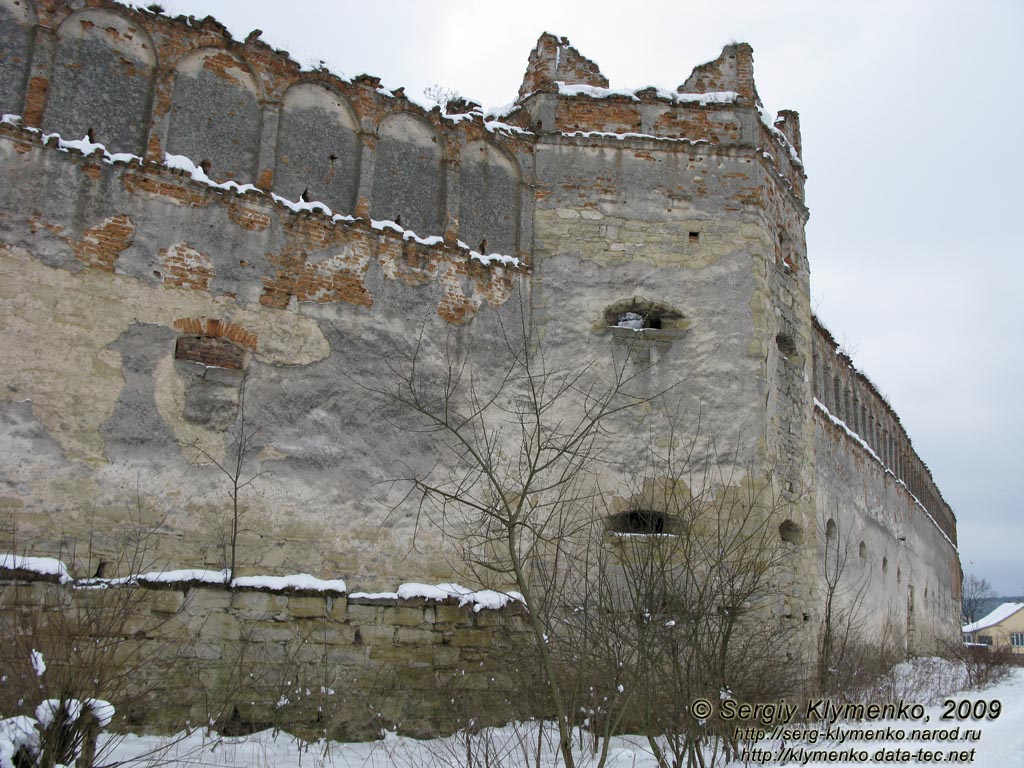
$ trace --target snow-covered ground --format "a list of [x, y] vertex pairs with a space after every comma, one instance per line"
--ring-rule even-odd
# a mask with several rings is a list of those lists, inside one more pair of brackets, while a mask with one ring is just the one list
[[[888, 729], [890, 738], [849, 740], [841, 744], [834, 729], [829, 736], [820, 722], [814, 730], [814, 740], [765, 739], [750, 746], [747, 759], [733, 762], [731, 766], [766, 764], [785, 766], [888, 763], [966, 765], [997, 768], [1024, 768], [1024, 669], [1014, 669], [1007, 679], [986, 690], [955, 692], [946, 696], [918, 689], [915, 700], [904, 699], [905, 705], [924, 704], [920, 719], [875, 720], [868, 722], [841, 721], [835, 725], [845, 734], [857, 727], [881, 735]], [[467, 766], [467, 739], [463, 734], [424, 742], [388, 734], [381, 741], [369, 743], [303, 742], [283, 733], [266, 731], [242, 738], [222, 738], [200, 731], [170, 739], [144, 736], [125, 736], [104, 758], [106, 764], [150, 753], [154, 765], [181, 768], [197, 766], [295, 768], [325, 766], [340, 768], [372, 768], [383, 766]], [[549, 727], [541, 761], [536, 762], [537, 723], [519, 723], [485, 731], [471, 738], [471, 747], [476, 751], [489, 744], [491, 766], [541, 766], [549, 768], [562, 763], [555, 756], [553, 733]], [[624, 736], [613, 739], [607, 765], [617, 768], [656, 768], [643, 738]], [[955, 718], [955, 706], [962, 702], [986, 701], [985, 709], [992, 712], [992, 702], [999, 701], [999, 716], [994, 719]], [[913, 729], [957, 729], [955, 741], [921, 735], [910, 739]], [[954, 720], [943, 720], [951, 706], [943, 704], [944, 697], [954, 701]], [[777, 760], [783, 747], [795, 750], [784, 762]], [[908, 691], [897, 686], [892, 689], [897, 697]], [[904, 738], [891, 738], [901, 730]]]

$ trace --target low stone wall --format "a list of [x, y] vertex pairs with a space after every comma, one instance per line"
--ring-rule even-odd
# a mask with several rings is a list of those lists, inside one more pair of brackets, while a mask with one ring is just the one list
[[[1, 692], [5, 706], [16, 701], [18, 680], [33, 686], [29, 651], [38, 649], [46, 660], [47, 672], [40, 678], [48, 695], [92, 676], [92, 670], [73, 670], [74, 664], [99, 666], [95, 676], [113, 689], [69, 691], [78, 697], [97, 696], [109, 699], [118, 709], [115, 728], [170, 732], [209, 724], [226, 734], [276, 727], [309, 738], [365, 739], [379, 736], [382, 727], [421, 737], [454, 730], [469, 717], [501, 722], [515, 714], [511, 692], [519, 686], [518, 669], [529, 669], [515, 660], [527, 646], [522, 605], [515, 602], [499, 610], [479, 610], [448, 600], [349, 597], [343, 593], [243, 589], [197, 583], [92, 587], [86, 582], [60, 584], [39, 575], [5, 571], [0, 586], [0, 629], [6, 638], [0, 656], [8, 676]], [[80, 650], [89, 643], [104, 650], [97, 656], [81, 657]], [[22, 694], [27, 713], [37, 704], [27, 688]]]

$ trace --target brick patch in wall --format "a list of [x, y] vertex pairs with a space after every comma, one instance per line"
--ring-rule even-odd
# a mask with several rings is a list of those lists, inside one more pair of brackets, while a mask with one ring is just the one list
[[228, 207], [228, 216], [231, 221], [246, 230], [253, 231], [261, 231], [268, 228], [271, 221], [270, 216], [266, 214], [239, 204], [233, 204]]
[[114, 273], [114, 264], [117, 258], [131, 243], [135, 230], [134, 225], [126, 215], [121, 214], [108, 218], [101, 224], [87, 230], [82, 240], [67, 239], [72, 248], [77, 259], [92, 268]]
[[25, 103], [24, 122], [26, 126], [38, 128], [42, 125], [43, 114], [46, 104], [49, 80], [42, 76], [36, 76], [29, 79]]
[[146, 193], [160, 197], [181, 205], [201, 206], [206, 204], [206, 198], [204, 193], [135, 173], [130, 173], [123, 176], [123, 183], [126, 190], [133, 193], [139, 192]]
[[159, 253], [164, 270], [162, 285], [169, 287], [182, 287], [197, 290], [209, 290], [210, 283], [215, 274], [213, 266], [209, 258], [193, 248], [187, 243], [182, 242], [174, 245], [167, 249], [161, 249]]
[[215, 318], [200, 317], [198, 318], [181, 318], [174, 321], [173, 327], [185, 334], [218, 338], [223, 337], [252, 350], [256, 350], [258, 337], [253, 333], [236, 324]]
[[190, 335], [177, 338], [175, 349], [175, 358], [195, 362], [205, 366], [229, 369], [240, 370], [244, 367], [245, 359], [245, 352], [244, 348], [223, 337], [197, 336]]

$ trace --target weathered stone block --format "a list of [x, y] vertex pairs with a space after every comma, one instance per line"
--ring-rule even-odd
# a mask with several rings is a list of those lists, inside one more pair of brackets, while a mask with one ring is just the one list
[[174, 590], [161, 590], [155, 592], [149, 596], [146, 602], [149, 608], [156, 613], [171, 614], [177, 613], [183, 607], [185, 600], [185, 595], [184, 591]]
[[420, 629], [405, 627], [398, 627], [396, 633], [396, 642], [400, 645], [432, 645], [441, 643], [441, 633], [425, 629]]
[[342, 595], [334, 597], [330, 600], [330, 617], [338, 621], [344, 621], [349, 618], [347, 610], [348, 606], [346, 597]]
[[237, 591], [232, 594], [231, 608], [240, 614], [263, 617], [280, 616], [284, 618], [287, 614], [288, 602], [289, 598], [283, 595], [252, 591]]
[[338, 616], [337, 610], [333, 614], [338, 618], [342, 618], [348, 621], [355, 622], [362, 624], [367, 624], [378, 623], [380, 614], [383, 609], [378, 606], [373, 606], [354, 604], [349, 602], [344, 608], [344, 612], [343, 616]]
[[385, 625], [365, 625], [358, 628], [359, 635], [363, 643], [370, 646], [389, 645], [393, 643], [396, 627]]
[[423, 621], [423, 607], [417, 606], [398, 606], [394, 607], [383, 607], [380, 620], [382, 624], [389, 624], [397, 626], [419, 626]]
[[380, 662], [395, 662], [400, 668], [415, 662], [428, 663], [432, 661], [433, 651], [430, 647], [416, 646], [382, 646], [371, 646], [369, 653], [369, 659]]
[[456, 606], [444, 605], [439, 605], [434, 608], [436, 623], [460, 626], [469, 626], [472, 622], [472, 614], [470, 610]]
[[480, 630], [467, 630], [456, 631], [451, 639], [450, 644], [456, 647], [491, 647], [493, 644], [493, 638], [490, 631]]
[[203, 617], [198, 625], [196, 636], [210, 642], [217, 641], [236, 641], [242, 637], [241, 628], [238, 618], [223, 612], [216, 612]]
[[321, 597], [301, 596], [291, 596], [287, 598], [287, 610], [291, 617], [296, 618], [319, 617], [325, 617], [328, 613], [326, 599]]

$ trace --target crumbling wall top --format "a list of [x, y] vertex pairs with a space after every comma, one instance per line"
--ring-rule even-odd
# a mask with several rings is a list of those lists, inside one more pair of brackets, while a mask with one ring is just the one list
[[761, 103], [754, 84], [753, 69], [753, 49], [748, 43], [733, 43], [725, 46], [718, 58], [695, 67], [690, 76], [677, 89], [677, 93], [696, 93], [733, 92], [755, 103]]
[[580, 54], [564, 36], [560, 38], [545, 32], [539, 39], [535, 48], [530, 55], [527, 69], [518, 96], [519, 101], [535, 91], [556, 90], [556, 82], [561, 81], [568, 84], [579, 84], [605, 88], [609, 87], [609, 81], [600, 71], [598, 65]]

